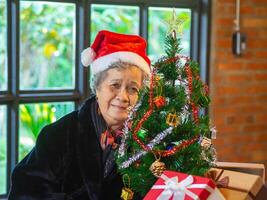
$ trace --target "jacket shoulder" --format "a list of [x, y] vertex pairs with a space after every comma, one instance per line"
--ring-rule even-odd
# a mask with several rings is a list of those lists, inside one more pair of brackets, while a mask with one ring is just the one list
[[77, 110], [72, 112], [64, 116], [55, 122], [44, 127], [40, 132], [36, 142], [36, 146], [37, 150], [40, 149], [46, 149], [45, 153], [50, 153], [53, 155], [55, 152], [62, 153], [69, 147], [69, 144], [73, 136], [73, 135], [77, 130], [78, 116], [77, 118], [78, 114]]

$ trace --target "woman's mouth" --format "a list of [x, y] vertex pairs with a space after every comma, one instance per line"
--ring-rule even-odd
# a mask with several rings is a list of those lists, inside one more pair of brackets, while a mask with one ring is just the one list
[[120, 110], [124, 110], [122, 111], [127, 110], [128, 107], [124, 106], [116, 105], [111, 105], [114, 107]]

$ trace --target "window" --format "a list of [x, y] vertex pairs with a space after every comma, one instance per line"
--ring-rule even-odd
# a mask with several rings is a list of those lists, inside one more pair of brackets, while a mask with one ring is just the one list
[[[148, 36], [148, 42], [149, 46], [148, 51], [149, 54], [151, 59], [154, 60], [158, 58], [164, 54], [164, 39], [168, 30], [168, 21], [173, 14], [173, 9], [173, 8], [151, 7], [149, 9], [148, 17], [149, 15], [148, 31], [149, 35]], [[184, 25], [181, 28], [183, 32], [178, 32], [179, 30], [176, 32], [177, 37], [181, 38], [181, 46], [183, 49], [181, 53], [186, 55], [189, 56], [190, 54], [190, 43], [191, 15], [191, 11], [190, 9], [186, 9], [176, 8], [174, 11], [175, 12], [177, 16], [175, 17], [179, 18]]]
[[139, 32], [139, 8], [136, 6], [120, 6], [110, 5], [96, 4], [92, 4], [91, 9], [91, 15], [92, 23], [90, 23], [91, 27], [91, 34], [90, 41], [92, 42], [94, 39], [98, 31], [102, 30], [106, 30], [115, 31], [121, 33], [134, 34], [138, 34]]
[[75, 33], [74, 29], [75, 25], [75, 5], [73, 4], [24, 1], [20, 1], [20, 89], [53, 89], [57, 88], [59, 89], [74, 88], [74, 47], [75, 43], [74, 39]]
[[51, 123], [55, 121], [64, 115], [74, 110], [74, 104], [70, 102], [66, 102], [62, 103], [39, 103], [25, 104], [21, 104], [19, 108], [19, 117], [20, 121], [19, 128], [19, 160], [25, 157], [30, 151], [33, 147], [40, 131], [44, 126]]
[[44, 0], [40, 1], [24, 0], [0, 0], [0, 137], [0, 198], [6, 198], [10, 185], [10, 177], [12, 170], [18, 161], [22, 159], [31, 149], [34, 145], [41, 128], [77, 108], [80, 104], [89, 94], [89, 69], [81, 66], [80, 59], [80, 52], [90, 44], [99, 30], [106, 29], [117, 32], [141, 35], [148, 40], [148, 53], [151, 59], [155, 60], [163, 53], [162, 48], [167, 27], [165, 21], [171, 17], [174, 9], [177, 16], [184, 19], [185, 23], [182, 30], [181, 43], [184, 49], [183, 53], [192, 57], [200, 62], [202, 78], [206, 79], [208, 55], [208, 33], [210, 0], [183, 0], [179, 1], [167, 0], [112, 0], [108, 1], [96, 0]]
[[7, 157], [7, 141], [6, 128], [7, 130], [6, 123], [6, 119], [7, 115], [6, 114], [6, 106], [0, 106], [0, 192], [1, 194], [5, 193], [6, 189], [6, 177]]

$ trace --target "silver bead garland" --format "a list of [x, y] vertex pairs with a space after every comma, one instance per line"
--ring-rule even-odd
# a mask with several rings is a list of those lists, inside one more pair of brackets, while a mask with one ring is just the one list
[[[174, 127], [170, 127], [165, 130], [161, 132], [152, 140], [150, 142], [147, 146], [150, 150], [152, 150], [154, 146], [158, 144], [167, 136], [173, 132], [171, 131], [175, 128]], [[121, 166], [118, 167], [121, 168], [121, 169], [129, 167], [131, 164], [149, 152], [142, 150], [141, 151], [135, 154], [126, 161], [123, 162]]]

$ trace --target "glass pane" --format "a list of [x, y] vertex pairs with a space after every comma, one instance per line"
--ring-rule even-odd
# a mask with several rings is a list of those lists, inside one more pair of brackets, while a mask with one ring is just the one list
[[7, 141], [6, 128], [7, 130], [6, 123], [6, 106], [0, 106], [0, 195], [6, 193], [6, 175], [7, 157]]
[[[164, 54], [164, 40], [166, 35], [169, 28], [167, 22], [172, 18], [173, 14], [173, 8], [156, 8], [152, 7], [150, 8], [149, 9], [149, 14], [148, 41], [149, 46], [148, 47], [148, 52], [151, 59], [153, 60], [157, 59]], [[191, 19], [191, 10], [189, 9], [184, 9], [176, 8], [175, 11], [177, 20], [178, 19], [180, 19], [184, 21], [183, 26], [179, 26], [181, 27], [181, 33], [177, 33], [177, 37], [181, 38], [181, 46], [183, 49], [180, 54], [190, 55], [190, 41]]]
[[101, 5], [93, 4], [91, 8], [91, 21], [92, 19], [91, 28], [91, 42], [93, 41], [98, 31], [103, 30], [108, 30], [121, 33], [130, 34], [138, 34], [139, 32], [139, 8], [135, 6], [129, 6]]
[[0, 76], [0, 90], [6, 90], [7, 88], [7, 75], [6, 58], [7, 58], [6, 53], [6, 32], [7, 27], [6, 26], [6, 1], [4, 0], [0, 0], [0, 38]]
[[75, 5], [72, 4], [62, 3], [36, 2], [28, 1], [20, 1], [20, 80], [20, 89], [41, 89], [74, 88], [74, 58], [75, 16]]
[[46, 125], [51, 123], [55, 121], [66, 114], [74, 110], [74, 103], [70, 102], [65, 103], [48, 103], [28, 104], [24, 104], [20, 105], [19, 110], [20, 114], [19, 133], [19, 160], [21, 160], [32, 148], [35, 144], [38, 135], [41, 129]]

